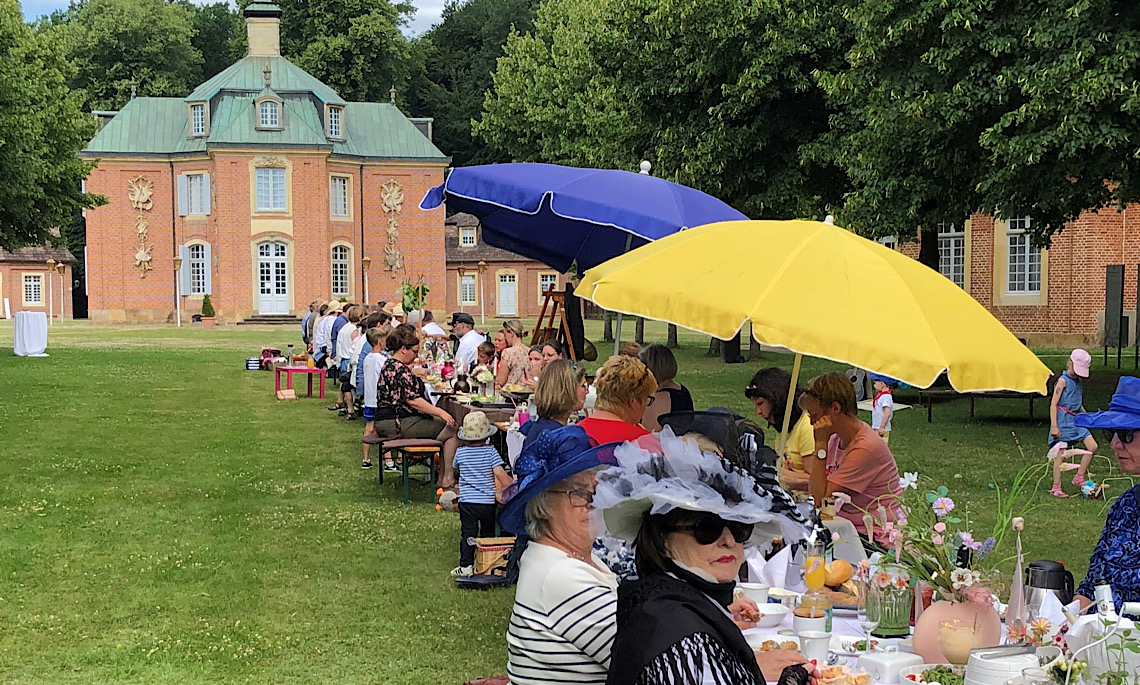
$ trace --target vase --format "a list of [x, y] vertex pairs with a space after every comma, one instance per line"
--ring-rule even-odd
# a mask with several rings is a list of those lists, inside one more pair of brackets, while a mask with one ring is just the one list
[[913, 590], [909, 587], [901, 589], [892, 586], [879, 591], [880, 612], [878, 625], [872, 632], [873, 636], [886, 638], [905, 637], [910, 634], [910, 621], [913, 604]]
[[980, 633], [979, 647], [988, 647], [997, 646], [1001, 639], [1001, 623], [999, 613], [993, 608], [970, 602], [958, 602], [939, 600], [931, 604], [921, 615], [914, 626], [913, 645], [913, 652], [922, 657], [926, 663], [945, 663], [946, 659], [943, 655], [938, 643], [940, 628], [944, 622], [956, 620], [973, 625], [976, 620]]

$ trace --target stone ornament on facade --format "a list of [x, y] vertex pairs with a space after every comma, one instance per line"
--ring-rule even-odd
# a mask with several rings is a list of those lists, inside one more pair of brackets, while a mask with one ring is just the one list
[[403, 270], [403, 262], [402, 253], [397, 246], [399, 234], [398, 221], [404, 199], [402, 185], [394, 179], [390, 179], [381, 186], [382, 208], [387, 217], [388, 226], [386, 231], [388, 244], [384, 249], [385, 257], [385, 270], [390, 271]]
[[128, 199], [132, 207], [138, 211], [135, 221], [136, 240], [135, 267], [140, 273], [140, 278], [145, 278], [148, 271], [152, 270], [152, 245], [147, 245], [148, 231], [148, 222], [144, 213], [153, 209], [153, 200], [154, 186], [153, 182], [140, 175], [135, 177], [128, 182]]
[[281, 157], [271, 156], [261, 156], [253, 158], [253, 166], [256, 168], [286, 168], [287, 164], [285, 159]]

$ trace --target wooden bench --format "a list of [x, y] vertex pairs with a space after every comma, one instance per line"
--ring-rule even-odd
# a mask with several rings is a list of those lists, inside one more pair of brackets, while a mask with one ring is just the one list
[[[442, 442], [430, 439], [396, 438], [382, 443], [380, 450], [382, 463], [384, 455], [391, 453], [394, 459], [397, 455], [400, 459], [403, 484], [403, 503], [407, 505], [410, 501], [410, 466], [422, 465], [428, 467], [430, 491], [434, 494], [436, 481], [436, 465], [442, 454]], [[384, 468], [378, 464], [378, 484], [383, 485]]]

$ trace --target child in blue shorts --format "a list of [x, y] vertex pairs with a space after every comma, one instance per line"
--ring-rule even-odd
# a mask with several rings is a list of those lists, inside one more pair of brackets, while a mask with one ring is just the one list
[[[1071, 354], [1066, 369], [1056, 383], [1051, 402], [1049, 444], [1052, 448], [1063, 442], [1068, 447], [1073, 447], [1079, 442], [1083, 442], [1087, 453], [1082, 453], [1082, 458], [1072, 481], [1079, 489], [1087, 479], [1086, 472], [1098, 446], [1089, 429], [1075, 426], [1075, 416], [1083, 410], [1083, 382], [1090, 376], [1091, 356], [1085, 349], [1074, 349]], [[1068, 496], [1061, 487], [1061, 474], [1068, 466], [1061, 450], [1051, 450], [1054, 463], [1054, 481], [1051, 492], [1054, 497], [1064, 498]]]

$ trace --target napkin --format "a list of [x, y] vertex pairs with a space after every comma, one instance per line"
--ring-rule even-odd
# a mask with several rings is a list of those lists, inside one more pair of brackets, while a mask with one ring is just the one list
[[1056, 595], [1051, 592], [1047, 592], [1044, 597], [1037, 613], [1036, 618], [1046, 618], [1057, 630], [1066, 623], [1062, 604]]
[[746, 554], [750, 581], [763, 583], [775, 588], [781, 588], [801, 593], [807, 589], [802, 580], [802, 569], [803, 561], [802, 556], [797, 562], [796, 555], [792, 554], [793, 547], [789, 546], [784, 548], [770, 559], [765, 561], [761, 554], [754, 550], [749, 550]]

